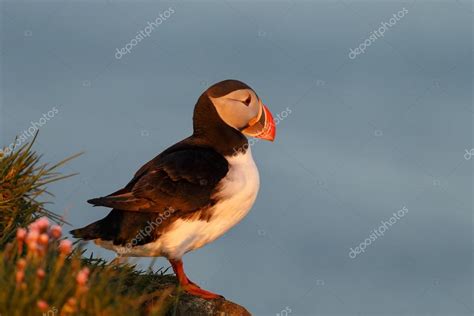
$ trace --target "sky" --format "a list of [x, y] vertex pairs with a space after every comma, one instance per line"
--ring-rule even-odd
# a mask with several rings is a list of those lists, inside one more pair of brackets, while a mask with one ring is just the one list
[[[24, 131], [40, 129], [34, 149], [43, 154], [43, 162], [55, 162], [79, 152], [85, 152], [60, 171], [79, 175], [48, 187], [56, 195], [50, 209], [64, 216], [73, 227], [80, 227], [105, 216], [109, 210], [88, 206], [87, 199], [108, 194], [124, 186], [140, 166], [163, 150], [192, 133], [192, 111], [198, 97], [211, 84], [226, 79], [238, 79], [250, 85], [278, 119], [276, 142], [257, 141], [251, 148], [260, 172], [261, 187], [257, 201], [248, 216], [219, 240], [184, 256], [186, 271], [193, 281], [242, 305], [255, 315], [474, 315], [473, 292], [473, 114], [473, 2], [464, 0], [426, 1], [228, 1], [45, 1], [1, 0], [0, 5], [0, 144], [7, 146], [22, 133], [23, 141], [32, 140]], [[88, 244], [88, 249], [98, 256], [112, 260], [114, 253]], [[165, 259], [155, 261], [155, 269], [168, 266]], [[139, 259], [140, 266], [148, 267], [150, 259]]]

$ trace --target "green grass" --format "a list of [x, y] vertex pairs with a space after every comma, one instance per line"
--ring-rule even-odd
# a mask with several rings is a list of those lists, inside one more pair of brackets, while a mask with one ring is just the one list
[[53, 165], [44, 164], [40, 163], [40, 156], [31, 150], [32, 143], [23, 146], [16, 150], [10, 155], [4, 156], [0, 156], [0, 247], [3, 248], [7, 242], [11, 241], [17, 228], [21, 226], [27, 226], [36, 219], [40, 217], [45, 216], [57, 223], [65, 223], [60, 217], [46, 209], [46, 202], [41, 202], [37, 199], [43, 195], [53, 196], [46, 189], [46, 184], [66, 178], [73, 175], [64, 176], [57, 172], [58, 168], [77, 156], [77, 155], [71, 157]]
[[53, 196], [47, 190], [47, 185], [52, 182], [61, 180], [72, 175], [63, 176], [56, 170], [78, 155], [71, 157], [53, 165], [40, 163], [41, 156], [32, 150], [31, 143], [13, 151], [11, 155], [0, 157], [0, 309], [0, 315], [158, 315], [171, 314], [179, 297], [176, 293], [175, 279], [164, 272], [163, 268], [156, 271], [139, 271], [133, 265], [109, 263], [101, 259], [91, 257], [87, 258], [82, 257], [85, 251], [81, 245], [68, 249], [71, 245], [60, 233], [64, 220], [59, 216], [45, 207], [48, 203], [38, 200]]

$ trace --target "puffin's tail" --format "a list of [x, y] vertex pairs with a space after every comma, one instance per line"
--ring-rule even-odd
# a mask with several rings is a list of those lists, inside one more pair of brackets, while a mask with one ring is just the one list
[[154, 227], [149, 223], [156, 221], [160, 214], [154, 213], [126, 211], [118, 209], [112, 209], [110, 213], [105, 217], [82, 228], [69, 231], [75, 238], [79, 238], [85, 240], [90, 240], [99, 239], [105, 241], [112, 241], [114, 245], [124, 244], [134, 239], [137, 239], [137, 245], [144, 244], [154, 240], [155, 234], [147, 234], [144, 236], [140, 234], [147, 226]]
[[80, 238], [84, 240], [102, 239], [105, 240], [113, 240], [116, 235], [121, 221], [120, 220], [122, 216], [122, 211], [113, 209], [107, 216], [103, 218], [84, 227], [77, 229], [69, 231], [76, 238]]
[[89, 240], [96, 239], [101, 237], [101, 231], [100, 226], [101, 220], [98, 221], [90, 224], [82, 228], [76, 229], [70, 231], [73, 237], [78, 238], [85, 240]]

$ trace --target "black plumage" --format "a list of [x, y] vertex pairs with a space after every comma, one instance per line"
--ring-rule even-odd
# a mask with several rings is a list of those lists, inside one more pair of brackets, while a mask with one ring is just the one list
[[158, 212], [171, 208], [178, 210], [184, 213], [192, 212], [212, 204], [211, 195], [217, 184], [226, 174], [228, 170], [228, 164], [225, 158], [212, 149], [195, 146], [185, 146], [185, 148], [170, 152], [165, 155], [159, 156], [146, 165], [146, 169], [139, 172], [127, 186], [117, 194], [113, 194], [108, 196], [87, 201], [96, 206], [102, 206], [129, 211]]

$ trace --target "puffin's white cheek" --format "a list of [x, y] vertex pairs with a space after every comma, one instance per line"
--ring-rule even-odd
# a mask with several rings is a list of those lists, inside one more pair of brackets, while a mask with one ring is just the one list
[[230, 126], [236, 129], [241, 129], [245, 127], [254, 115], [252, 115], [253, 111], [248, 107], [242, 103], [238, 101], [232, 100], [227, 100], [227, 102], [223, 102], [220, 100], [215, 100], [219, 102], [214, 102], [214, 105], [219, 115], [224, 122]]

